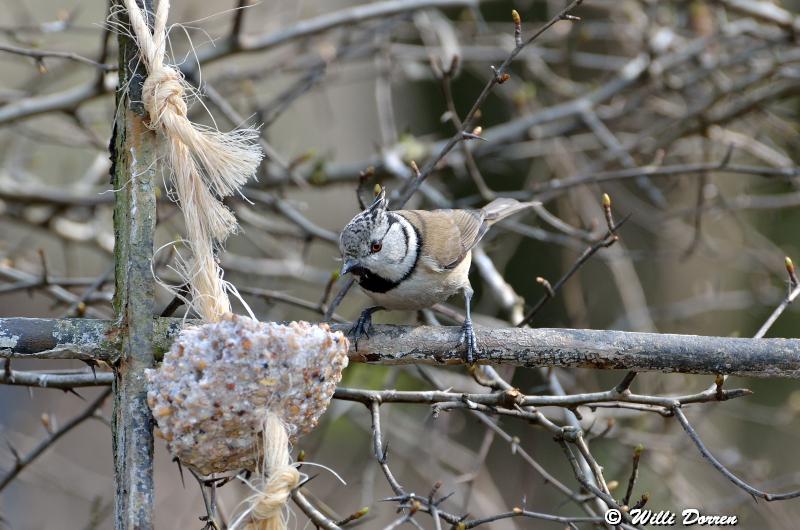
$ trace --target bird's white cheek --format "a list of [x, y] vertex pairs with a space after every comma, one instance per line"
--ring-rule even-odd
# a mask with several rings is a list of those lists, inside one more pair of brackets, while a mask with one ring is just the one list
[[385, 247], [380, 254], [386, 262], [397, 264], [403, 261], [405, 255], [404, 248], [398, 248], [393, 245], [389, 247]]
[[398, 266], [385, 256], [383, 251], [379, 253], [374, 254], [363, 260], [365, 267], [374, 274], [389, 280], [394, 280], [398, 277], [397, 270]]

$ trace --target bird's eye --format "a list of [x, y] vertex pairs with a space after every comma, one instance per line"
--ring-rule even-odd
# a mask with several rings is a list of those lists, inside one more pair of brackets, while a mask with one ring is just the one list
[[378, 241], [372, 243], [371, 247], [371, 251], [372, 253], [376, 253], [380, 251], [382, 247], [382, 243]]

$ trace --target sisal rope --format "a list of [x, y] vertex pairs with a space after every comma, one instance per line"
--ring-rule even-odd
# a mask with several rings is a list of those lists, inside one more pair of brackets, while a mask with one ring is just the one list
[[191, 288], [193, 306], [204, 320], [214, 322], [232, 310], [221, 269], [214, 256], [215, 246], [221, 244], [237, 227], [235, 216], [222, 202], [222, 198], [237, 192], [249, 178], [254, 176], [263, 156], [257, 143], [259, 134], [255, 129], [241, 129], [229, 132], [222, 132], [193, 123], [187, 117], [186, 91], [188, 87], [180, 71], [172, 66], [165, 64], [166, 24], [170, 4], [169, 0], [160, 0], [156, 9], [152, 33], [141, 9], [134, 0], [124, 0], [139, 48], [142, 61], [149, 73], [142, 87], [142, 102], [149, 115], [149, 127], [162, 135], [171, 172], [171, 180], [185, 219], [188, 241], [193, 257], [193, 263], [183, 272]]
[[279, 418], [274, 413], [268, 413], [263, 425], [264, 442], [262, 468], [258, 474], [264, 478], [258, 492], [249, 499], [249, 521], [244, 530], [285, 530], [287, 514], [284, 509], [292, 490], [299, 485], [301, 477], [296, 467], [292, 465], [288, 449], [289, 440], [285, 427]]
[[[242, 129], [225, 133], [192, 123], [187, 116], [186, 83], [178, 69], [164, 63], [167, 19], [170, 4], [168, 0], [160, 0], [156, 9], [152, 33], [141, 9], [134, 0], [124, 0], [144, 65], [149, 73], [142, 87], [143, 104], [149, 115], [149, 127], [159, 133], [164, 141], [173, 184], [185, 219], [189, 245], [193, 256], [193, 263], [184, 273], [191, 286], [192, 304], [204, 320], [215, 323], [232, 310], [222, 272], [214, 255], [215, 246], [221, 244], [237, 227], [235, 216], [220, 200], [239, 190], [248, 179], [254, 175], [262, 159], [262, 153], [257, 143], [259, 133], [253, 129]], [[288, 434], [285, 427], [277, 416], [268, 411], [263, 426], [263, 460], [258, 474], [261, 478], [258, 493], [247, 500], [248, 507], [242, 519], [246, 530], [285, 530], [287, 522], [286, 504], [292, 490], [300, 483], [300, 473], [291, 463]]]

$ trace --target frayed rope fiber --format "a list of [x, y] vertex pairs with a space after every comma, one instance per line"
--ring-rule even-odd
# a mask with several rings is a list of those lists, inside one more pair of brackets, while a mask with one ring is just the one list
[[263, 425], [264, 446], [262, 466], [259, 475], [266, 477], [258, 489], [261, 490], [249, 499], [250, 522], [245, 526], [245, 530], [283, 530], [286, 526], [286, 516], [284, 509], [292, 490], [300, 484], [301, 476], [297, 468], [291, 464], [291, 460], [287, 450], [289, 441], [285, 426], [275, 414], [268, 412]]
[[[159, 133], [164, 141], [172, 182], [185, 219], [188, 244], [192, 253], [192, 262], [180, 271], [191, 287], [192, 305], [204, 320], [213, 324], [232, 317], [228, 288], [214, 254], [215, 249], [237, 228], [236, 218], [221, 200], [239, 190], [249, 178], [254, 176], [263, 156], [258, 143], [258, 132], [253, 129], [242, 129], [225, 133], [192, 123], [187, 116], [186, 92], [188, 88], [182, 75], [176, 68], [164, 63], [169, 0], [159, 0], [155, 13], [152, 33], [141, 9], [134, 0], [124, 0], [131, 26], [139, 47], [141, 59], [148, 73], [142, 87], [143, 104], [149, 115], [149, 127]], [[245, 524], [245, 530], [284, 530], [287, 525], [286, 503], [292, 491], [300, 483], [300, 473], [291, 463], [287, 428], [273, 412], [267, 412], [263, 425], [263, 457], [258, 474], [260, 478], [257, 492], [246, 501], [248, 507], [237, 521]]]
[[223, 242], [237, 227], [235, 216], [222, 202], [222, 198], [237, 192], [247, 180], [255, 175], [263, 156], [258, 142], [259, 134], [257, 130], [249, 128], [223, 132], [193, 123], [187, 117], [186, 93], [189, 88], [179, 69], [164, 63], [166, 39], [166, 25], [170, 4], [169, 0], [159, 0], [155, 13], [152, 33], [141, 10], [135, 0], [124, 0], [131, 26], [139, 47], [140, 55], [148, 73], [142, 87], [143, 104], [149, 115], [149, 127], [163, 135], [172, 180], [185, 220], [188, 239], [193, 258], [192, 264], [182, 272], [191, 287], [192, 305], [204, 320], [214, 322], [232, 310], [221, 270], [214, 256], [215, 247]]

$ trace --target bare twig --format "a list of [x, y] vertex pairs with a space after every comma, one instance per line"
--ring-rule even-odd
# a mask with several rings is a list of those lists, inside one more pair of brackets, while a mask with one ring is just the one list
[[[465, 134], [474, 126], [473, 121], [476, 114], [496, 85], [505, 82], [508, 78], [506, 71], [515, 58], [525, 47], [535, 40], [548, 29], [561, 20], [577, 20], [568, 14], [581, 4], [583, 0], [573, 0], [570, 4], [546, 23], [527, 39], [516, 46], [499, 68], [492, 67], [493, 75], [489, 80], [462, 121], [458, 130], [444, 145], [435, 156], [430, 157], [424, 166], [397, 194], [391, 205], [395, 209], [402, 208], [425, 181], [435, 168], [458, 143], [464, 140]], [[353, 285], [353, 280], [351, 279], [343, 285], [330, 307], [330, 312], [335, 309]]]
[[79, 414], [74, 417], [44, 439], [32, 450], [24, 456], [16, 457], [12, 469], [4, 476], [0, 480], [0, 492], [18, 476], [21, 472], [64, 435], [94, 415], [97, 409], [101, 406], [111, 393], [111, 389], [106, 389]]
[[318, 528], [322, 528], [326, 530], [341, 530], [341, 527], [327, 517], [315, 507], [313, 505], [303, 494], [300, 488], [294, 488], [291, 493], [291, 497], [295, 503], [303, 512]]
[[101, 63], [73, 52], [68, 52], [48, 50], [41, 50], [26, 48], [5, 44], [0, 44], [0, 52], [6, 52], [17, 55], [33, 58], [37, 63], [41, 63], [45, 58], [54, 58], [65, 59], [85, 64], [106, 72], [116, 70], [116, 65]]
[[[616, 232], [630, 217], [630, 214], [615, 225], [610, 225], [605, 235], [597, 240], [584, 251], [573, 264], [569, 270], [552, 286], [546, 280], [537, 278], [537, 282], [543, 284], [547, 290], [534, 307], [527, 313], [522, 321], [518, 325], [519, 327], [530, 325], [533, 319], [539, 311], [555, 294], [580, 268], [584, 264], [599, 250], [610, 246], [615, 243], [618, 239]], [[608, 216], [609, 221], [614, 220]]]
[[473, 119], [495, 86], [504, 82], [508, 77], [507, 70], [514, 59], [525, 47], [534, 41], [544, 32], [561, 20], [576, 20], [576, 17], [571, 17], [570, 13], [581, 4], [583, 0], [573, 0], [570, 4], [552, 18], [529, 37], [517, 45], [501, 65], [496, 68], [492, 67], [493, 74], [463, 119], [462, 126], [445, 144], [435, 156], [431, 157], [421, 170], [419, 175], [408, 182], [398, 195], [393, 205], [394, 208], [402, 208], [421, 185], [433, 171], [441, 160], [464, 138], [464, 134], [474, 127]]
[[639, 465], [641, 455], [644, 449], [644, 448], [641, 444], [634, 449], [632, 460], [632, 467], [625, 494], [621, 502], [622, 506], [629, 506], [630, 501], [635, 483], [638, 477]]
[[787, 308], [800, 294], [800, 285], [795, 285], [786, 297], [774, 310], [765, 322], [764, 322], [755, 335], [754, 338], [760, 338], [766, 335], [766, 334], [775, 322]]
[[590, 175], [579, 175], [562, 179], [552, 179], [534, 186], [535, 194], [542, 194], [547, 191], [560, 190], [582, 185], [597, 184], [613, 181], [637, 178], [641, 176], [656, 177], [665, 177], [690, 174], [701, 174], [709, 172], [756, 175], [771, 178], [791, 179], [800, 175], [800, 168], [782, 168], [751, 166], [736, 164], [723, 164], [719, 162], [707, 163], [682, 164], [663, 166], [647, 166], [594, 173]]
[[[669, 408], [679, 405], [717, 401], [716, 393], [707, 391], [684, 396], [664, 397], [648, 395], [636, 395], [629, 392], [617, 393], [615, 389], [602, 392], [556, 396], [520, 395], [518, 391], [487, 394], [473, 394], [439, 391], [403, 391], [391, 390], [377, 391], [339, 387], [333, 396], [337, 399], [361, 402], [366, 405], [386, 403], [411, 403], [426, 404], [449, 403], [481, 404], [493, 407], [503, 406], [512, 409], [516, 407], [559, 407], [574, 408], [580, 406], [592, 406], [597, 403], [610, 402], [638, 403]], [[725, 399], [751, 395], [750, 391], [745, 389], [725, 390]]]
[[758, 489], [753, 487], [739, 478], [731, 472], [711, 454], [687, 419], [680, 407], [674, 407], [673, 411], [675, 416], [703, 456], [716, 469], [738, 487], [755, 497], [762, 498], [768, 501], [774, 501], [791, 499], [800, 497], [800, 490], [776, 494], [764, 492]]

